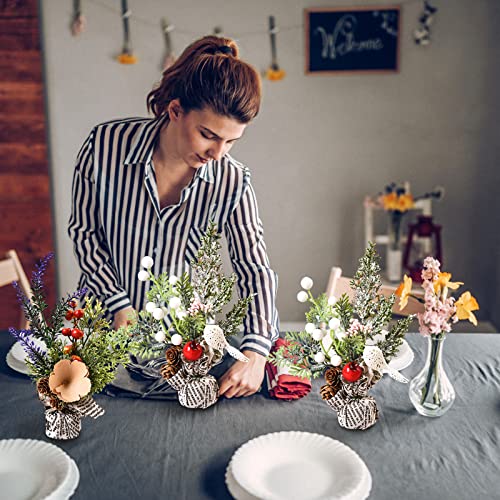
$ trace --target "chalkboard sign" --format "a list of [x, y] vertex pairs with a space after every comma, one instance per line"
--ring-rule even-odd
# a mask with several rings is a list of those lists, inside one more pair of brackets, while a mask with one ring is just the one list
[[378, 7], [363, 7], [309, 9], [305, 9], [306, 45], [306, 73], [327, 72], [398, 72], [400, 11], [398, 6]]

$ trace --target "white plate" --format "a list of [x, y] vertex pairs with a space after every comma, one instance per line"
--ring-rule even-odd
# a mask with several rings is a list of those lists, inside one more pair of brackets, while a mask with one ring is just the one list
[[412, 363], [414, 358], [414, 354], [411, 348], [405, 339], [402, 344], [393, 358], [389, 363], [389, 366], [394, 369], [399, 371], [408, 367]]
[[78, 468], [74, 460], [70, 458], [70, 468], [68, 476], [56, 491], [44, 500], [65, 500], [70, 498], [74, 493], [79, 483], [80, 476]]
[[232, 470], [232, 461], [230, 461], [226, 469], [225, 479], [228, 490], [232, 497], [236, 500], [258, 500], [258, 498], [252, 495], [248, 492], [238, 483], [234, 477]]
[[45, 499], [58, 500], [65, 497], [56, 494], [58, 490], [70, 490], [75, 487], [74, 483], [75, 479], [70, 457], [60, 448], [52, 444], [42, 441], [26, 439], [7, 439], [0, 441], [0, 480], [2, 497], [11, 500], [38, 500]]
[[6, 357], [6, 362], [9, 367], [13, 370], [23, 374], [29, 375], [29, 372], [28, 367], [24, 361], [19, 361], [13, 356], [11, 351], [9, 351]]
[[340, 442], [326, 436], [311, 433], [291, 431], [267, 434], [256, 438], [241, 446], [234, 454], [231, 467], [235, 479], [243, 489], [255, 497], [267, 500], [300, 500], [304, 499], [359, 500], [367, 498], [371, 487], [371, 476], [364, 462], [352, 449]]
[[[10, 351], [15, 359], [21, 362], [24, 362], [27, 356], [27, 354], [23, 347], [23, 345], [19, 342], [15, 342], [10, 350]], [[33, 343], [38, 347], [45, 350], [46, 344], [41, 340], [34, 338], [32, 338]]]

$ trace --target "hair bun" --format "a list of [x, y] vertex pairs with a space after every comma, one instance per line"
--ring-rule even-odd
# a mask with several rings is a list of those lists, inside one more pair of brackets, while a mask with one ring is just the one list
[[230, 55], [234, 55], [233, 50], [229, 45], [224, 45], [217, 47], [217, 49], [215, 50], [215, 54], [222, 53], [220, 54]]

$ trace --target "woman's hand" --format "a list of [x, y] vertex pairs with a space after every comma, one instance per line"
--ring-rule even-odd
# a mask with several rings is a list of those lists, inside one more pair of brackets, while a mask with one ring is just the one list
[[115, 313], [114, 318], [114, 329], [118, 329], [122, 326], [126, 326], [130, 324], [132, 319], [136, 314], [135, 309], [130, 306]]
[[219, 392], [219, 396], [225, 396], [226, 398], [250, 396], [259, 390], [263, 380], [266, 360], [264, 356], [253, 351], [246, 350], [242, 353], [250, 359], [248, 363], [238, 361], [220, 378], [219, 383], [220, 388]]

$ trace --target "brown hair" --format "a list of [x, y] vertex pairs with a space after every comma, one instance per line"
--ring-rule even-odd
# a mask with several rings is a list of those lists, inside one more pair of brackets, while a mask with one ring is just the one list
[[205, 36], [188, 46], [174, 64], [165, 70], [161, 81], [147, 96], [148, 111], [159, 117], [166, 113], [169, 102], [178, 98], [182, 107], [186, 112], [208, 108], [218, 114], [236, 119], [242, 123], [248, 123], [258, 114], [261, 98], [261, 83], [259, 75], [252, 66], [238, 58], [239, 51], [235, 42], [228, 38], [213, 36]]

